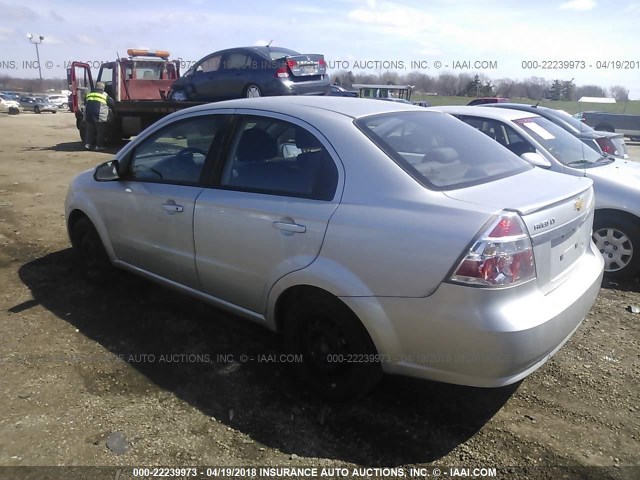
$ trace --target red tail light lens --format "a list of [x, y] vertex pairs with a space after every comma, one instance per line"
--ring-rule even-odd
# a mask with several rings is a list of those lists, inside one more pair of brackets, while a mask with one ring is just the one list
[[287, 67], [286, 65], [277, 69], [276, 72], [275, 76], [279, 78], [288, 78], [289, 76], [287, 69]]
[[523, 221], [518, 214], [505, 212], [481, 234], [457, 268], [451, 278], [452, 281], [478, 286], [491, 287], [503, 287], [516, 285], [530, 280], [536, 277], [535, 262], [531, 241]]
[[613, 155], [619, 155], [618, 151], [613, 143], [610, 139], [606, 138], [597, 138], [596, 141], [604, 153], [610, 154]]

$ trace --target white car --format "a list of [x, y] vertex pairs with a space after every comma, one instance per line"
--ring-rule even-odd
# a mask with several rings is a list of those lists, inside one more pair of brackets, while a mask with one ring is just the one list
[[11, 100], [4, 96], [5, 95], [0, 95], [0, 112], [7, 113], [12, 115], [20, 113], [24, 110], [22, 106], [17, 101]]
[[49, 102], [50, 103], [56, 106], [57, 108], [62, 109], [68, 108], [68, 97], [63, 95], [51, 95], [47, 97]]
[[462, 122], [442, 113], [402, 103], [340, 97], [273, 96], [212, 103], [170, 114], [140, 134], [109, 161], [76, 177], [67, 193], [66, 210], [68, 233], [86, 276], [117, 281], [110, 272], [114, 265], [224, 308], [283, 334], [285, 347], [294, 357], [299, 376], [312, 388], [331, 399], [344, 399], [365, 391], [385, 372], [467, 385], [497, 387], [519, 381], [540, 367], [568, 340], [592, 306], [600, 289], [603, 261], [591, 240], [594, 202], [591, 179], [538, 170]]
[[584, 176], [593, 180], [596, 198], [593, 240], [605, 259], [605, 273], [611, 278], [632, 278], [640, 272], [640, 164], [597, 152], [572, 134], [553, 122], [534, 113], [518, 110], [495, 108], [480, 108], [464, 106], [445, 106], [432, 109], [449, 113], [486, 134], [527, 161], [542, 168], [575, 176]]

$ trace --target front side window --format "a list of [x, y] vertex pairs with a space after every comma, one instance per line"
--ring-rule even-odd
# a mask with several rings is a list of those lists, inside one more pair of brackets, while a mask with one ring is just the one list
[[[441, 190], [459, 188], [513, 175], [531, 168], [527, 163], [511, 154], [486, 135], [451, 116], [432, 112], [395, 112], [366, 117], [356, 120], [355, 124], [382, 150], [409, 174], [426, 187]], [[493, 135], [505, 134], [494, 125], [489, 127]]]
[[236, 134], [230, 154], [224, 165], [220, 184], [228, 188], [259, 193], [327, 200], [333, 199], [338, 181], [338, 170], [332, 158], [317, 137], [305, 129], [285, 121], [263, 117], [248, 116], [241, 122]]
[[216, 136], [221, 129], [223, 120], [222, 116], [201, 116], [175, 122], [163, 128], [152, 135], [136, 147], [132, 155], [127, 179], [147, 182], [181, 184], [196, 184], [200, 182], [205, 160]]
[[204, 73], [216, 71], [219, 69], [221, 59], [221, 55], [216, 55], [206, 59], [195, 68], [196, 73], [200, 72], [204, 72]]

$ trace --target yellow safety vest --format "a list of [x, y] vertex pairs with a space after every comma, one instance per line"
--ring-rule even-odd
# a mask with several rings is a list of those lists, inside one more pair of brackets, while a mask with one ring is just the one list
[[103, 92], [92, 92], [86, 95], [86, 102], [92, 101], [96, 101], [103, 105], [107, 105], [107, 94]]

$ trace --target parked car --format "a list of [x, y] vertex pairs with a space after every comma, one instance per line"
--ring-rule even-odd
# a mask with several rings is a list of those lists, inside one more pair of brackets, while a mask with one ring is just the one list
[[432, 106], [429, 102], [425, 101], [417, 101], [412, 103], [414, 104], [414, 105], [422, 107], [430, 107]]
[[0, 112], [7, 113], [11, 115], [17, 114], [23, 111], [23, 107], [20, 106], [19, 102], [10, 99], [4, 95], [0, 95]]
[[331, 84], [323, 54], [301, 54], [293, 50], [270, 46], [255, 46], [224, 50], [213, 53], [205, 57], [192, 66], [186, 73], [173, 84], [168, 97], [173, 100], [214, 101], [247, 97], [286, 95], [329, 95]]
[[498, 97], [480, 97], [470, 101], [467, 105], [469, 106], [489, 104], [507, 102], [510, 100], [508, 98]]
[[591, 241], [594, 197], [591, 179], [538, 170], [467, 125], [448, 115], [399, 103], [331, 97], [269, 97], [212, 103], [183, 110], [163, 118], [124, 147], [114, 159], [74, 178], [66, 199], [67, 232], [87, 277], [108, 280], [113, 264], [231, 311], [283, 334], [285, 349], [300, 359], [293, 365], [303, 381], [329, 399], [345, 399], [368, 391], [385, 372], [466, 385], [497, 387], [519, 381], [543, 365], [575, 331], [594, 302], [600, 288], [603, 261]]
[[449, 113], [480, 130], [510, 150], [534, 164], [543, 168], [576, 176], [586, 176], [594, 181], [596, 204], [593, 239], [605, 261], [605, 271], [611, 278], [633, 278], [640, 272], [640, 164], [597, 153], [561, 127], [545, 118], [528, 112], [506, 109], [466, 107], [436, 107], [441, 111]]
[[47, 98], [50, 103], [54, 105], [59, 109], [64, 109], [68, 108], [68, 97], [64, 95], [49, 95]]
[[537, 114], [555, 123], [569, 132], [581, 140], [599, 153], [611, 155], [617, 158], [628, 159], [629, 157], [623, 134], [613, 132], [597, 131], [584, 123], [581, 122], [565, 111], [534, 105], [511, 103], [494, 103], [480, 106], [495, 108], [507, 108]]
[[359, 97], [359, 92], [355, 91], [348, 90], [338, 85], [331, 85], [330, 87], [330, 91], [329, 95], [335, 96], [354, 97]]
[[635, 141], [640, 141], [640, 115], [589, 111], [584, 111], [575, 115], [576, 118], [581, 121], [597, 130], [622, 133]]
[[37, 114], [44, 112], [57, 113], [58, 108], [54, 105], [49, 102], [46, 98], [40, 97], [20, 97], [20, 104], [24, 109], [26, 111], [32, 111]]

